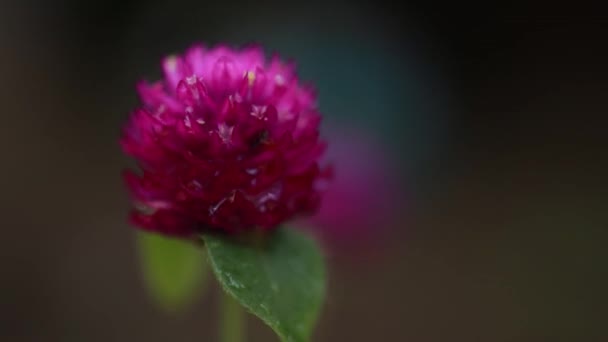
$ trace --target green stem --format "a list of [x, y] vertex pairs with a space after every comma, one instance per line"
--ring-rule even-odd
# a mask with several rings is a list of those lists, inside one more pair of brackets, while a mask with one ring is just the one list
[[225, 342], [240, 342], [244, 341], [244, 329], [245, 317], [244, 312], [240, 304], [229, 294], [222, 290], [221, 307], [221, 322], [220, 341]]

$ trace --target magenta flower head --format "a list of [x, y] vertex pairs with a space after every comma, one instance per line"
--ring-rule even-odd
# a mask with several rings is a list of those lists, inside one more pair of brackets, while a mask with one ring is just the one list
[[136, 159], [142, 171], [140, 175], [126, 170], [124, 177], [135, 204], [129, 218], [133, 224], [145, 230], [186, 238], [203, 231], [237, 232], [254, 229], [270, 230], [285, 221], [301, 214], [313, 213], [320, 205], [320, 185], [329, 177], [329, 169], [320, 167], [319, 160], [326, 146], [319, 136], [320, 115], [316, 106], [316, 95], [312, 89], [300, 84], [292, 64], [283, 62], [275, 55], [267, 62], [260, 47], [251, 47], [236, 51], [223, 45], [209, 49], [202, 46], [193, 46], [182, 56], [169, 56], [163, 60], [164, 79], [156, 83], [140, 82], [137, 87], [141, 104], [132, 114], [124, 130], [121, 142], [124, 152]]

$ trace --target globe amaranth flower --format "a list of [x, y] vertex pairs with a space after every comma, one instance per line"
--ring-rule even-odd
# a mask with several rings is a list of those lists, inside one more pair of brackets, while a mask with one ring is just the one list
[[124, 130], [121, 142], [124, 152], [136, 159], [142, 171], [140, 175], [126, 170], [124, 177], [134, 202], [129, 221], [143, 229], [168, 235], [188, 237], [197, 232], [210, 230], [236, 232], [253, 229], [271, 229], [296, 215], [315, 212], [320, 202], [320, 186], [329, 175], [328, 169], [320, 167], [318, 160], [324, 152], [325, 144], [319, 137], [320, 114], [316, 106], [316, 94], [311, 88], [300, 84], [292, 64], [283, 62], [275, 55], [267, 62], [261, 48], [254, 46], [236, 50], [223, 46], [208, 49], [202, 46], [193, 46], [182, 56], [169, 56], [163, 60], [164, 80], [154, 83], [140, 82], [137, 86], [141, 104], [132, 114]]

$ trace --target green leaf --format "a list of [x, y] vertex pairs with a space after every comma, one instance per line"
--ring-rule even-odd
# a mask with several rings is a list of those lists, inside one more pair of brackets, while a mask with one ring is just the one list
[[138, 243], [145, 284], [151, 297], [163, 308], [169, 312], [173, 312], [184, 309], [193, 302], [196, 296], [201, 294], [206, 288], [208, 277], [208, 264], [205, 260], [205, 250], [191, 242], [162, 236], [157, 234], [138, 232]]
[[325, 271], [323, 259], [316, 243], [300, 232], [282, 227], [268, 236], [260, 236], [258, 240], [237, 241], [229, 237], [209, 234], [203, 236], [206, 243], [208, 256], [215, 274], [224, 289], [249, 311], [260, 318], [278, 334], [282, 341], [296, 342], [309, 340], [320, 310], [325, 291]]

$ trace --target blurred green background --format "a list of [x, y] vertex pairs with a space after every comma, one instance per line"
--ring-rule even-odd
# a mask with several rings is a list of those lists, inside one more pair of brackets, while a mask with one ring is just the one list
[[[120, 128], [137, 102], [133, 84], [139, 79], [160, 77], [159, 60], [165, 54], [181, 51], [194, 41], [237, 44], [254, 41], [297, 61], [302, 78], [316, 84], [328, 127], [361, 126], [379, 138], [399, 169], [394, 190], [404, 195], [400, 216], [379, 248], [327, 254], [330, 270], [329, 293], [314, 341], [608, 341], [605, 323], [608, 312], [607, 284], [608, 201], [606, 124], [608, 80], [607, 21], [597, 10], [577, 17], [568, 9], [520, 7], [447, 8], [431, 3], [406, 3], [399, 6], [379, 3], [334, 1], [289, 3], [174, 1], [6, 1], [0, 3], [0, 97], [2, 121], [0, 127], [2, 238], [0, 242], [0, 339], [11, 341], [215, 341], [217, 286], [198, 298], [191, 310], [175, 315], [165, 314], [147, 297], [135, 245], [135, 232], [124, 222], [129, 203], [118, 173], [130, 163], [121, 153], [117, 141]], [[251, 316], [249, 327], [250, 341], [273, 341], [272, 332]]]

